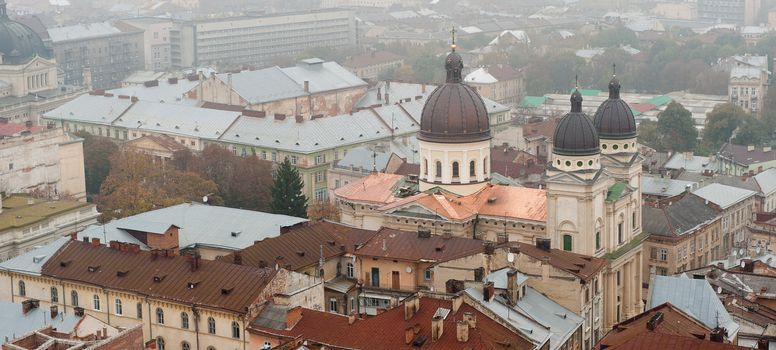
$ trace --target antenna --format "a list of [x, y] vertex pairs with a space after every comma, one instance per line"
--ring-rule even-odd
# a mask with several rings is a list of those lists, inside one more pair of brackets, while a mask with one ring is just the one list
[[451, 48], [453, 52], [454, 52], [456, 48], [455, 37], [456, 29], [455, 31], [455, 26], [452, 26], [451, 31], [452, 41]]
[[616, 77], [616, 63], [613, 63], [612, 66], [612, 72], [613, 72], [612, 76], [615, 77]]
[[575, 89], [578, 89], [579, 88], [578, 81], [578, 75], [579, 74], [575, 75]]

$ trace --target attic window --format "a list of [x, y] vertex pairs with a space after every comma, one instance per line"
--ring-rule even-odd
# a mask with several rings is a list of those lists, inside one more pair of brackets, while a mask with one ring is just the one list
[[445, 245], [443, 244], [438, 246], [434, 249], [437, 251], [441, 251], [440, 252], [444, 250], [445, 249]]
[[297, 251], [296, 254], [301, 257], [304, 257], [305, 256], [305, 252], [303, 251]]
[[116, 272], [117, 277], [125, 277], [128, 273], [130, 271], [126, 270], [120, 270]]
[[298, 142], [297, 142], [294, 144], [298, 146], [301, 144]]
[[233, 291], [234, 287], [226, 287], [221, 289], [221, 294], [224, 295], [228, 295]]
[[199, 282], [200, 283], [199, 281], [194, 281], [196, 282], [188, 282], [187, 286], [189, 289], [193, 289], [198, 286]]
[[282, 260], [284, 257], [281, 255], [280, 255], [276, 257], [276, 260]]
[[363, 134], [359, 134], [359, 137], [363, 137]]
[[239, 134], [235, 134], [235, 137], [238, 138], [241, 136]]
[[161, 124], [160, 123], [156, 123], [156, 126], [161, 126]]
[[66, 267], [73, 261], [69, 260], [64, 260], [66, 261], [60, 261], [60, 267]]
[[163, 281], [165, 279], [166, 275], [161, 275], [163, 276], [154, 276], [153, 279], [154, 283], [159, 283]]
[[275, 143], [279, 143], [281, 142], [277, 139], [276, 138]]
[[336, 242], [333, 240], [328, 240], [327, 242], [328, 244], [333, 246], [333, 244], [334, 246]]
[[39, 263], [45, 259], [46, 257], [46, 255], [39, 255], [34, 257], [33, 258], [33, 263]]
[[313, 144], [316, 146], [317, 146], [320, 144], [317, 142]]
[[243, 232], [239, 231], [232, 231], [231, 234], [232, 237], [237, 237]]
[[197, 132], [200, 130], [198, 129], [200, 128], [196, 127], [195, 126], [194, 131], [198, 131]]
[[344, 137], [342, 137], [341, 136], [340, 141], [344, 141]]
[[258, 135], [256, 138], [255, 136], [255, 140], [259, 140], [259, 139]]
[[99, 270], [99, 266], [88, 266], [88, 268], [87, 268], [89, 272], [93, 273], [98, 271]]

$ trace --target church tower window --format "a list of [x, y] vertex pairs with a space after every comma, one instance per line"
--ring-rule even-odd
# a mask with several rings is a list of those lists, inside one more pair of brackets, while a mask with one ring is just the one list
[[565, 234], [567, 235], [563, 235], [563, 250], [568, 251], [572, 251], [572, 239], [571, 235]]
[[459, 163], [457, 162], [453, 162], [452, 165], [452, 177], [456, 178], [459, 177]]
[[476, 165], [475, 161], [470, 161], [469, 166], [469, 173], [470, 177], [472, 177], [476, 176]]

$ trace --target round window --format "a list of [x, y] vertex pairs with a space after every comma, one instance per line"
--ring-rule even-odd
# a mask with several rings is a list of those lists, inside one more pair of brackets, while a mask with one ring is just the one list
[[615, 150], [619, 149], [618, 148], [618, 145], [615, 144], [615, 146], [614, 144], [612, 148]]
[[561, 160], [558, 159], [557, 162], [558, 166], [559, 165], [561, 164]]
[[623, 147], [624, 149], [628, 149], [629, 148], [629, 144], [624, 144]]
[[605, 144], [603, 144], [601, 145], [602, 149], [607, 149], [607, 145]]
[[591, 160], [589, 160], [588, 165], [591, 166], [593, 165], [593, 161]]
[[570, 161], [566, 161], [565, 164], [567, 167], [570, 166], [571, 166], [571, 162]]
[[578, 161], [577, 163], [577, 167], [581, 167], [583, 166], [583, 162], [582, 161]]

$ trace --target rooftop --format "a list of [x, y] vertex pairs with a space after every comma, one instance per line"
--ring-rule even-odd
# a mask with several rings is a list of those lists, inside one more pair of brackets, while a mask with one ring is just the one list
[[278, 271], [271, 268], [265, 269], [210, 260], [198, 259], [198, 267], [192, 268], [194, 259], [180, 256], [172, 257], [159, 256], [155, 253], [143, 251], [134, 252], [115, 249], [100, 245], [96, 247], [89, 243], [71, 240], [43, 265], [41, 275], [68, 281], [72, 281], [115, 290], [132, 292], [160, 299], [241, 313], [255, 303]]
[[672, 197], [680, 194], [686, 191], [688, 186], [691, 188], [695, 188], [698, 184], [696, 182], [649, 176], [646, 175], [641, 177], [641, 191], [643, 195], [649, 195], [663, 197]]
[[374, 258], [382, 258], [409, 261], [424, 261], [436, 263], [447, 261], [462, 257], [484, 252], [484, 241], [460, 237], [447, 237], [429, 234], [428, 238], [422, 238], [419, 233], [382, 228], [360, 248], [355, 251], [355, 255]]
[[710, 159], [709, 157], [697, 156], [691, 154], [679, 153], [675, 153], [670, 158], [663, 166], [665, 169], [685, 169], [686, 171], [700, 173], [705, 170], [709, 169]]
[[646, 205], [642, 207], [643, 227], [643, 231], [651, 235], [666, 236], [680, 236], [690, 233], [707, 225], [714, 221], [717, 217], [717, 211], [713, 208], [709, 206], [703, 198], [690, 194], [686, 194], [680, 199], [670, 204], [657, 208]]
[[69, 121], [85, 122], [89, 123], [109, 125], [131, 107], [132, 103], [130, 99], [122, 99], [97, 95], [86, 94], [78, 97], [50, 111], [44, 113], [43, 117], [50, 119]]
[[0, 214], [0, 232], [11, 229], [25, 227], [67, 212], [78, 209], [88, 207], [93, 207], [93, 204], [71, 200], [48, 201], [39, 199], [35, 199], [26, 195], [13, 195], [2, 200], [2, 211]]
[[114, 126], [163, 133], [170, 135], [179, 135], [194, 136], [206, 139], [219, 139], [242, 113], [172, 104], [142, 101], [136, 102], [113, 123]]
[[22, 123], [14, 123], [8, 122], [4, 123], [0, 122], [0, 138], [21, 136], [20, 135], [24, 132], [36, 133], [41, 131], [46, 130], [46, 126], [38, 125], [28, 126]]
[[384, 173], [372, 173], [334, 191], [337, 197], [350, 201], [382, 204], [387, 203], [391, 203], [397, 199], [396, 195], [397, 185], [404, 183], [404, 176]]
[[605, 267], [609, 264], [605, 259], [597, 258], [552, 248], [548, 250], [543, 249], [530, 244], [525, 244], [509, 243], [519, 249], [519, 253], [527, 255], [539, 261], [545, 261], [554, 267], [576, 276], [582, 280], [586, 281], [592, 278]]
[[52, 319], [48, 307], [44, 308], [36, 307], [24, 314], [21, 303], [13, 303], [4, 301], [0, 301], [0, 341], [6, 341], [47, 326], [52, 326], [56, 328], [58, 332], [68, 333], [74, 330], [82, 317], [77, 317], [71, 312], [69, 313], [61, 312]]
[[[70, 26], [51, 28], [48, 29], [48, 33], [53, 43], [74, 40], [80, 40], [104, 37], [121, 34], [125, 32], [133, 31], [131, 26], [125, 26], [124, 28], [120, 28], [108, 22], [96, 22], [98, 23], [79, 24]], [[141, 32], [141, 30], [136, 27], [134, 31]]]
[[692, 193], [717, 205], [724, 210], [742, 201], [755, 195], [757, 192], [736, 187], [729, 186], [716, 183], [713, 183], [696, 190]]
[[721, 148], [719, 152], [719, 156], [728, 160], [731, 160], [736, 163], [745, 166], [750, 166], [755, 164], [767, 162], [776, 160], [776, 149], [765, 147], [752, 147], [741, 145], [737, 145], [726, 143]]
[[150, 86], [143, 84], [131, 84], [124, 87], [105, 91], [117, 96], [122, 95], [135, 97], [141, 101], [157, 102], [164, 103], [189, 105], [194, 106], [198, 101], [194, 99], [189, 99], [184, 95], [199, 84], [198, 80], [182, 79], [166, 79], [156, 80], [157, 84], [149, 84]]
[[63, 246], [71, 239], [68, 237], [63, 237], [42, 246], [36, 247], [32, 250], [0, 263], [0, 270], [4, 270], [16, 272], [28, 275], [34, 275], [38, 276], [41, 274], [42, 266]]

